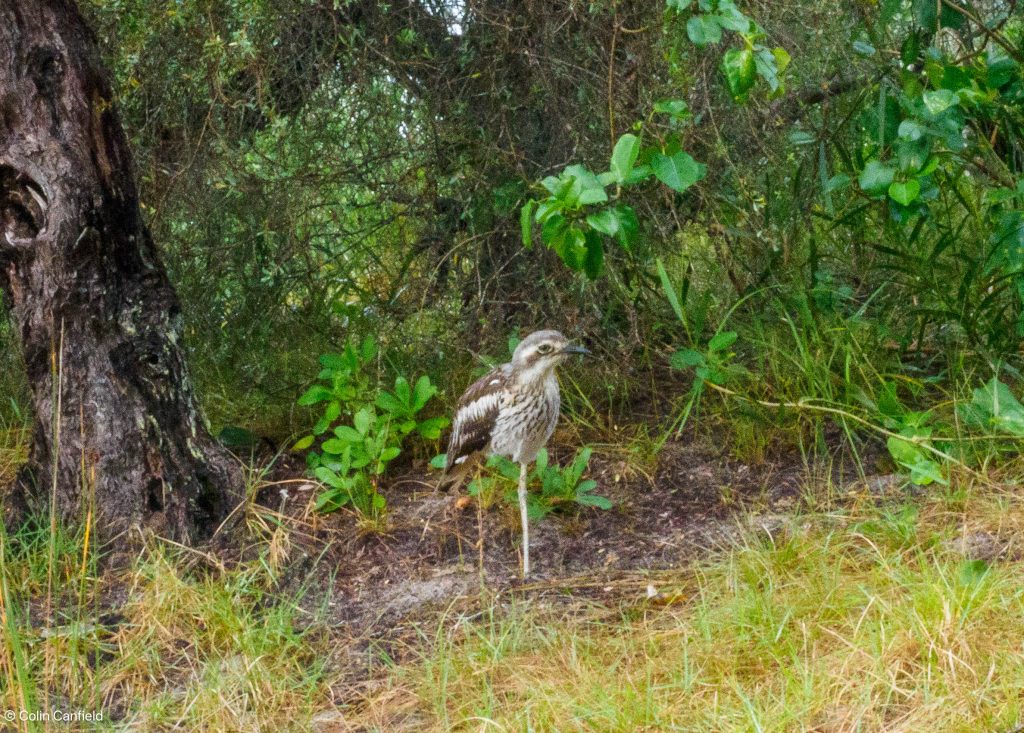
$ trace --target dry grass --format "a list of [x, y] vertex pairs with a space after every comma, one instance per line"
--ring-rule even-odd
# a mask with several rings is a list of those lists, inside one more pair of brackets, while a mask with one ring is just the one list
[[28, 459], [29, 437], [29, 430], [20, 426], [6, 426], [0, 422], [0, 487], [9, 485], [14, 479], [18, 469]]
[[[42, 528], [0, 540], [0, 710], [62, 708], [105, 711], [97, 730], [288, 731], [815, 731], [819, 733], [854, 731], [1011, 731], [1024, 717], [1024, 648], [1024, 566], [1016, 559], [1024, 550], [1024, 509], [1012, 490], [975, 496], [962, 489], [879, 509], [873, 497], [841, 512], [796, 517], [775, 528], [746, 535], [725, 552], [685, 570], [638, 575], [608, 584], [603, 603], [551, 602], [552, 594], [523, 591], [518, 601], [492, 600], [472, 614], [447, 613], [421, 628], [420, 640], [358, 687], [343, 682], [361, 671], [343, 667], [342, 641], [310, 599], [284, 597], [274, 591], [277, 571], [289, 549], [278, 528], [265, 532], [260, 557], [231, 568], [151, 540], [128, 569], [99, 575], [93, 548], [83, 535]], [[13, 730], [63, 730], [48, 723]], [[99, 603], [115, 598], [115, 615]], [[659, 595], [648, 599], [648, 583]]]
[[1024, 659], [1020, 631], [1024, 624], [1024, 569], [1018, 561], [972, 559], [963, 552], [1021, 551], [1024, 513], [1013, 498], [931, 500], [921, 509], [867, 510], [801, 519], [772, 538], [748, 538], [719, 560], [682, 575], [651, 578], [661, 596], [651, 601], [633, 584], [634, 597], [610, 616], [605, 607], [554, 612], [526, 603], [489, 609], [481, 619], [454, 618], [441, 625], [415, 663], [395, 669], [352, 719], [353, 730], [500, 731], [849, 731], [1010, 731], [1024, 719]]
[[[104, 711], [105, 720], [94, 729], [219, 731], [308, 730], [313, 713], [330, 706], [334, 678], [328, 668], [331, 649], [313, 610], [302, 608], [302, 598], [282, 598], [273, 593], [273, 573], [265, 557], [227, 571], [197, 564], [197, 557], [151, 542], [128, 571], [99, 577], [83, 537], [39, 530], [4, 539], [0, 558], [2, 641], [0, 655], [0, 710], [46, 710], [56, 706], [64, 710]], [[43, 723], [20, 722], [5, 730], [65, 730], [50, 720]], [[124, 597], [114, 613], [105, 612], [98, 599]], [[54, 588], [47, 593], [48, 566], [56, 568]], [[50, 558], [48, 545], [58, 548]]]

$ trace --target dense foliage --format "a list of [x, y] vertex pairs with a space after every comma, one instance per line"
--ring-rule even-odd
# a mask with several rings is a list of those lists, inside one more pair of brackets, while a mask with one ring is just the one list
[[[144, 208], [183, 301], [190, 351], [203, 400], [216, 426], [237, 425], [280, 442], [308, 431], [318, 416], [293, 407], [324, 361], [372, 333], [380, 344], [363, 376], [433, 418], [512, 332], [547, 325], [587, 339], [609, 358], [588, 368], [568, 407], [596, 426], [629, 418], [633, 403], [655, 390], [661, 435], [686, 425], [712, 383], [737, 436], [802, 445], [822, 434], [820, 422], [766, 407], [818, 398], [884, 427], [887, 389], [914, 411], [943, 391], [965, 397], [997, 375], [1014, 389], [1024, 328], [1024, 20], [1014, 0], [855, 0], [845, 3], [599, 0], [595, 2], [395, 1], [91, 0], [84, 4], [114, 72], [121, 105], [137, 156]], [[372, 393], [348, 413], [331, 399], [315, 433], [381, 430], [377, 468], [397, 449], [390, 412]], [[24, 411], [20, 376], [5, 383], [4, 418]], [[443, 399], [426, 405], [420, 385], [400, 377], [427, 373]], [[16, 352], [6, 348], [4, 371], [15, 373]], [[411, 429], [433, 440], [439, 422]], [[16, 335], [0, 329], [4, 345], [16, 346]]]

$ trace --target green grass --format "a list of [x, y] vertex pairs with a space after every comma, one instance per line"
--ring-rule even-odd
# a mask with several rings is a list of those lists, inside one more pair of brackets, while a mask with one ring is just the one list
[[950, 511], [945, 501], [929, 501], [921, 511], [909, 507], [797, 518], [777, 539], [747, 536], [721, 558], [700, 563], [691, 572], [653, 575], [649, 580], [667, 601], [646, 601], [645, 580], [633, 580], [615, 588], [625, 598], [616, 613], [600, 607], [553, 610], [525, 602], [488, 608], [482, 617], [446, 619], [413, 664], [393, 668], [380, 692], [367, 700], [358, 722], [372, 730], [745, 731], [1009, 731], [1024, 718], [1024, 655], [1020, 654], [1019, 631], [1024, 621], [1024, 568], [1013, 562], [987, 563], [966, 558], [955, 549], [959, 535], [983, 527], [1005, 536], [1009, 525], [1018, 531], [1024, 515], [1004, 500], [974, 500], [967, 511]]
[[[303, 609], [301, 598], [278, 597], [274, 592], [273, 538], [259, 558], [229, 570], [215, 563], [208, 568], [201, 557], [151, 541], [127, 570], [97, 574], [95, 557], [84, 536], [57, 531], [31, 529], [0, 539], [0, 710], [47, 710], [57, 705], [65, 710], [105, 711], [105, 722], [92, 724], [99, 730], [131, 730], [248, 731], [264, 729], [307, 730], [312, 714], [330, 705], [332, 684], [340, 672], [329, 668], [332, 648], [326, 644], [317, 609]], [[20, 723], [3, 730], [64, 730], [58, 722]], [[126, 597], [112, 617], [100, 604], [109, 595]]]

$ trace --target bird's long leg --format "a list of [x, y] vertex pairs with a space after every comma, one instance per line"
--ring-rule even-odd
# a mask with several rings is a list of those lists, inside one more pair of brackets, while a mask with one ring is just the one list
[[521, 463], [518, 490], [518, 494], [521, 518], [522, 532], [522, 548], [523, 556], [522, 575], [525, 579], [529, 574], [530, 570], [529, 551], [529, 535], [527, 501], [527, 487], [528, 467], [526, 463]]

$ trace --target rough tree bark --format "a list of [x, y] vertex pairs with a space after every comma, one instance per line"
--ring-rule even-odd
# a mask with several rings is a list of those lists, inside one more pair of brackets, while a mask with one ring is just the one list
[[105, 538], [143, 523], [186, 543], [208, 534], [233, 506], [241, 476], [231, 457], [211, 438], [199, 413], [182, 356], [180, 306], [140, 214], [133, 163], [94, 38], [71, 0], [0, 0], [0, 289], [19, 328], [36, 420], [28, 470], [6, 498], [6, 521], [14, 522], [26, 507], [44, 506], [52, 492], [59, 517], [73, 521], [83, 517], [85, 504], [95, 496], [96, 528]]

